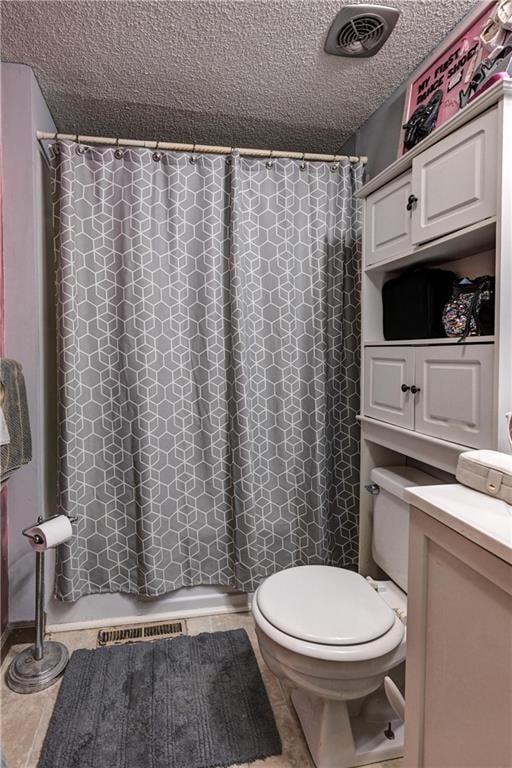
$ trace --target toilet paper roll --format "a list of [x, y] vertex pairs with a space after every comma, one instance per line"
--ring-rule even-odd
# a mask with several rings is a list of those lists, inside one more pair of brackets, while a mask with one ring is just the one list
[[72, 528], [71, 523], [68, 517], [64, 515], [60, 515], [43, 522], [33, 527], [26, 532], [31, 537], [37, 536], [42, 540], [39, 544], [31, 538], [30, 543], [33, 550], [37, 552], [42, 552], [59, 545], [68, 540], [72, 535]]

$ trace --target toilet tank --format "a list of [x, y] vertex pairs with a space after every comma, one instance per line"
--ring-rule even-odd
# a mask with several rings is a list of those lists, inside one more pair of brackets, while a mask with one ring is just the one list
[[409, 505], [404, 500], [404, 489], [414, 486], [439, 484], [443, 482], [416, 468], [405, 466], [375, 467], [371, 472], [371, 482], [377, 485], [379, 490], [373, 497], [373, 522], [372, 549], [373, 559], [388, 576], [407, 593], [409, 514]]

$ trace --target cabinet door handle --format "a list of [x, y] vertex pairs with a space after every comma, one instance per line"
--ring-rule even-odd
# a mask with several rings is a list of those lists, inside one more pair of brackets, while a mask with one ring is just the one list
[[414, 385], [412, 385], [410, 389], [411, 389], [411, 393], [414, 395], [420, 392], [421, 390], [421, 388], [417, 387]]
[[414, 205], [418, 202], [418, 198], [413, 194], [410, 194], [408, 198], [407, 206], [406, 207], [407, 211], [411, 211]]
[[401, 391], [404, 393], [408, 392], [411, 388], [411, 387], [405, 384], [402, 384], [401, 387]]

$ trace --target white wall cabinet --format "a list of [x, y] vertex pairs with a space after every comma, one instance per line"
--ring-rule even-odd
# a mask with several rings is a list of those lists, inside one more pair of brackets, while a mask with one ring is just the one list
[[469, 344], [461, 346], [454, 345], [415, 347], [366, 347], [364, 354], [364, 374], [363, 415], [430, 436], [476, 448], [487, 447], [492, 439], [492, 374], [494, 358], [493, 344], [486, 345]]
[[365, 227], [365, 244], [366, 264], [370, 265], [384, 259], [407, 253], [411, 247], [411, 226], [412, 204], [407, 209], [409, 198], [412, 194], [411, 177], [410, 172], [383, 187], [368, 198], [366, 204]]
[[[495, 108], [461, 128], [419, 155], [412, 163], [412, 194], [417, 198], [412, 215], [412, 243], [417, 244], [445, 235], [496, 214], [497, 185], [495, 171], [497, 160], [497, 109]], [[379, 194], [384, 194], [385, 187]]]
[[414, 251], [414, 247], [496, 215], [497, 209], [497, 186], [495, 173], [491, 170], [497, 166], [498, 110], [494, 108], [427, 149], [412, 160], [412, 170], [390, 182], [365, 199], [365, 228], [364, 262], [366, 267], [384, 260], [398, 258]]

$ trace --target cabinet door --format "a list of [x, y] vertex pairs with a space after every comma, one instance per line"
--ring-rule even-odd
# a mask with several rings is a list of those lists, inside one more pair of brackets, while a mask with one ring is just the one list
[[365, 262], [367, 266], [386, 258], [402, 255], [410, 250], [411, 244], [411, 211], [407, 210], [408, 197], [411, 193], [411, 173], [409, 172], [381, 188], [367, 198], [365, 202]]
[[410, 391], [402, 392], [402, 385], [409, 386], [413, 383], [414, 367], [414, 349], [409, 347], [369, 347], [365, 349], [364, 366], [364, 386], [363, 409], [364, 415], [407, 428], [413, 429], [414, 423], [414, 398]]
[[511, 765], [512, 657], [511, 649], [512, 601], [512, 569], [510, 565], [440, 522], [412, 507], [410, 520], [406, 684], [406, 717], [404, 766], [415, 768], [501, 768]]
[[416, 347], [416, 367], [414, 384], [421, 389], [415, 396], [415, 429], [419, 432], [470, 447], [492, 448], [492, 392], [494, 345], [465, 344], [457, 346], [435, 347]]
[[497, 176], [497, 110], [495, 109], [467, 124], [413, 159], [412, 188], [418, 200], [412, 216], [412, 240], [415, 244], [439, 237], [496, 214]]

